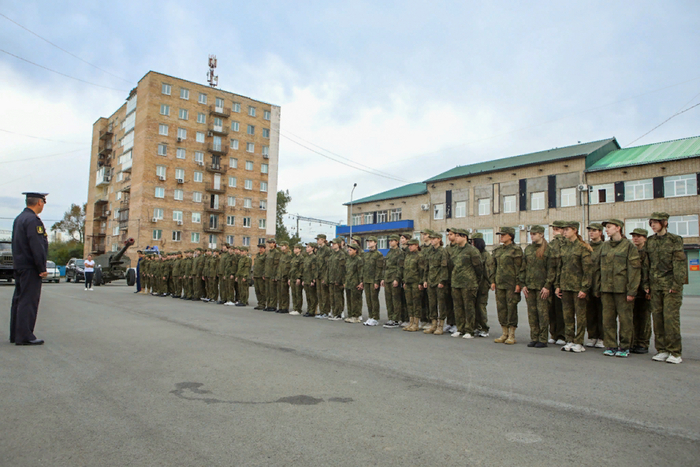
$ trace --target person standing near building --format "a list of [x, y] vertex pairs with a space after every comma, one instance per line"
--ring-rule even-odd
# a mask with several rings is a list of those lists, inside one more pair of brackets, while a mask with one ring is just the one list
[[24, 192], [26, 208], [15, 219], [13, 223], [12, 247], [15, 287], [11, 307], [10, 334], [10, 342], [19, 345], [41, 345], [45, 342], [34, 335], [43, 278], [47, 277], [46, 264], [48, 252], [47, 234], [43, 223], [38, 215], [42, 212], [45, 204], [47, 193]]
[[293, 311], [290, 311], [290, 315], [296, 316], [301, 314], [303, 306], [303, 290], [301, 283], [303, 264], [302, 247], [299, 243], [293, 246], [293, 256], [290, 263], [289, 285], [290, 285], [292, 292], [292, 299]]
[[385, 328], [398, 328], [400, 320], [402, 294], [401, 293], [402, 274], [404, 259], [404, 253], [399, 247], [400, 236], [392, 234], [389, 238], [389, 250], [385, 259], [384, 279], [382, 280], [381, 285], [384, 289], [385, 301], [388, 317], [388, 321], [382, 326]]
[[428, 318], [431, 322], [431, 326], [423, 331], [426, 334], [433, 334], [440, 328], [438, 335], [442, 334], [442, 330], [446, 317], [446, 295], [449, 284], [449, 256], [445, 248], [442, 247], [442, 238], [437, 232], [431, 231], [429, 234], [429, 240], [431, 244], [429, 248], [429, 252], [424, 255], [425, 265], [423, 286], [427, 291], [429, 309]]
[[270, 312], [277, 312], [278, 306], [277, 279], [276, 279], [279, 266], [280, 256], [280, 251], [274, 238], [267, 239], [268, 249], [266, 254], [265, 267], [265, 272], [263, 277], [266, 287], [266, 306], [264, 310]]
[[257, 244], [258, 252], [253, 259], [253, 274], [255, 294], [256, 294], [257, 306], [253, 308], [256, 310], [264, 310], [266, 303], [266, 294], [265, 283], [263, 277], [265, 273], [266, 255], [266, 247], [265, 243]]
[[591, 258], [592, 248], [578, 235], [579, 223], [572, 221], [562, 223], [563, 240], [560, 251], [560, 261], [558, 267], [558, 282], [555, 293], [562, 299], [562, 303], [565, 326], [565, 335], [566, 343], [561, 350], [578, 353], [586, 351], [583, 343], [586, 326], [586, 303], [590, 290], [592, 278], [592, 262]]
[[318, 274], [318, 269], [316, 253], [317, 245], [315, 242], [307, 243], [306, 249], [307, 255], [304, 259], [302, 266], [302, 285], [306, 294], [307, 308], [307, 312], [302, 315], [304, 317], [313, 317], [317, 314], [318, 308], [317, 290]]
[[377, 250], [377, 238], [373, 236], [367, 237], [368, 252], [363, 257], [363, 285], [368, 311], [368, 320], [362, 324], [369, 326], [377, 326], [379, 323], [380, 313], [379, 292], [384, 273], [384, 256]]
[[280, 256], [279, 265], [276, 278], [278, 286], [278, 293], [279, 307], [277, 312], [284, 314], [289, 313], [290, 300], [289, 293], [289, 282], [292, 256], [289, 250], [289, 243], [283, 240], [280, 244]]
[[183, 291], [181, 299], [186, 300], [192, 300], [193, 296], [193, 280], [192, 282], [193, 277], [192, 273], [193, 265], [193, 250], [186, 250], [184, 253], [184, 259], [182, 260], [181, 271], [181, 276]]
[[479, 286], [477, 290], [476, 307], [476, 326], [474, 333], [474, 337], [489, 337], [489, 332], [487, 308], [490, 288], [491, 284], [495, 281], [495, 266], [491, 254], [487, 251], [484, 239], [482, 233], [474, 232], [472, 239], [472, 245], [479, 251], [482, 264], [482, 275], [479, 281]]
[[647, 229], [637, 228], [631, 232], [632, 241], [637, 248], [639, 253], [642, 266], [642, 279], [635, 299], [633, 313], [633, 325], [634, 331], [631, 352], [638, 354], [644, 354], [648, 353], [651, 335], [651, 321], [649, 303], [650, 297], [644, 289], [644, 283], [648, 282], [648, 271], [645, 266], [646, 264], [646, 250], [645, 246], [648, 235]]
[[[401, 301], [400, 326], [404, 328], [408, 326], [409, 324], [408, 306], [407, 306], [405, 289], [401, 286]], [[404, 258], [409, 251], [408, 247], [408, 243], [412, 238], [412, 232], [402, 232], [400, 236], [399, 248], [404, 252]]]
[[523, 285], [522, 291], [527, 303], [531, 340], [527, 347], [543, 348], [548, 346], [549, 318], [549, 310], [554, 290], [553, 286], [556, 275], [556, 261], [544, 237], [544, 228], [539, 225], [535, 225], [530, 228], [531, 244], [526, 247], [523, 257], [522, 266], [520, 272], [520, 281]]
[[[548, 344], [566, 345], [565, 334], [565, 328], [563, 315], [562, 302], [560, 297], [555, 294], [552, 300], [552, 304], [550, 308], [549, 322], [550, 324], [550, 338]], [[561, 247], [563, 244], [564, 238], [562, 234], [562, 227], [563, 221], [555, 221], [549, 226], [552, 228], [553, 238], [549, 245], [552, 250], [554, 256], [557, 263], [557, 277], [559, 273], [561, 258]], [[558, 283], [558, 276], [555, 282]]]
[[409, 318], [409, 325], [402, 329], [409, 332], [415, 332], [420, 330], [421, 304], [421, 294], [423, 287], [423, 276], [422, 259], [420, 255], [420, 245], [417, 239], [407, 241], [408, 251], [404, 258], [404, 269], [402, 273], [403, 283], [403, 287], [405, 291]]
[[682, 363], [682, 346], [680, 326], [680, 312], [683, 296], [683, 285], [687, 280], [687, 269], [683, 238], [667, 231], [669, 214], [664, 212], [653, 212], [649, 224], [654, 234], [647, 239], [646, 246], [647, 255], [645, 261], [648, 272], [648, 280], [645, 284], [645, 290], [651, 297], [650, 306], [652, 315], [655, 338], [655, 346], [657, 353], [651, 360], [676, 364]]
[[483, 273], [482, 261], [478, 250], [468, 242], [468, 232], [464, 229], [452, 229], [455, 243], [449, 257], [453, 265], [451, 278], [452, 296], [457, 330], [450, 337], [461, 337], [467, 339], [473, 338], [476, 324], [476, 300], [479, 280]]
[[142, 293], [142, 282], [143, 284], [142, 275], [142, 264], [145, 264], [143, 250], [137, 250], [137, 257], [138, 257], [135, 277], [136, 275], [136, 291], [133, 293]]
[[239, 306], [248, 306], [249, 294], [249, 279], [251, 272], [252, 262], [248, 252], [248, 247], [242, 246], [240, 249], [241, 253], [239, 261], [237, 263], [237, 268], [235, 280], [238, 284], [239, 298], [238, 302], [234, 305]]
[[204, 250], [200, 247], [196, 247], [194, 256], [192, 272], [193, 278], [193, 301], [200, 301], [204, 295], [204, 275], [203, 271], [205, 264], [205, 259]]
[[[609, 239], [601, 248], [599, 257], [600, 279], [599, 284], [603, 306], [603, 325], [605, 350], [603, 354], [607, 356], [628, 357], [632, 343], [633, 333], [633, 312], [634, 302], [641, 280], [641, 263], [637, 247], [624, 236], [624, 222], [617, 219], [611, 219], [603, 223]], [[618, 343], [618, 320], [619, 322], [619, 346]]]
[[351, 243], [348, 248], [348, 254], [345, 265], [345, 276], [343, 283], [349, 297], [347, 308], [348, 316], [344, 321], [348, 323], [361, 323], [362, 311], [362, 295], [363, 283], [362, 281], [363, 259], [360, 255], [360, 246], [356, 243]]
[[229, 301], [228, 296], [228, 285], [226, 272], [228, 267], [229, 257], [228, 250], [229, 252], [228, 244], [224, 243], [222, 246], [220, 254], [218, 257], [216, 276], [217, 287], [216, 294], [218, 299], [216, 303], [222, 305]]
[[347, 253], [341, 249], [342, 240], [336, 237], [331, 244], [332, 253], [329, 258], [328, 273], [329, 292], [331, 309], [331, 315], [329, 319], [335, 321], [341, 321], [345, 307], [344, 290], [345, 268]]
[[514, 243], [515, 235], [515, 229], [511, 227], [502, 227], [498, 233], [501, 244], [494, 250], [493, 255], [495, 266], [495, 279], [490, 288], [496, 292], [498, 318], [502, 329], [502, 336], [494, 340], [495, 343], [516, 344], [515, 333], [518, 323], [517, 307], [520, 300], [521, 285], [518, 280], [522, 263], [522, 249]]
[[182, 261], [182, 254], [179, 250], [178, 252], [174, 253], [172, 262], [171, 279], [173, 285], [172, 294], [172, 298], [180, 298], [182, 294], [182, 281], [181, 277], [182, 275], [181, 271]]
[[[428, 292], [426, 288], [422, 287], [420, 291], [421, 301], [421, 312], [420, 316], [419, 329], [429, 329], [430, 327]], [[421, 247], [420, 251], [421, 263], [421, 269], [423, 273], [427, 265], [427, 256], [430, 254], [432, 247], [430, 240], [430, 235], [434, 232], [430, 229], [426, 229], [421, 232]]]
[[237, 288], [236, 275], [238, 263], [240, 256], [240, 249], [231, 245], [227, 256], [226, 267], [224, 273], [226, 280], [227, 300], [225, 300], [224, 305], [229, 306], [234, 306], [237, 301]]
[[329, 260], [332, 253], [331, 247], [328, 245], [327, 236], [324, 234], [318, 234], [315, 239], [318, 245], [317, 260], [319, 280], [317, 286], [317, 291], [319, 302], [319, 314], [315, 317], [320, 318], [327, 318], [331, 316], [331, 307], [330, 290], [328, 278], [329, 268]]
[[93, 259], [90, 253], [84, 261], [85, 286], [85, 291], [93, 291], [93, 283], [95, 263]]
[[209, 262], [207, 271], [208, 283], [208, 288], [207, 293], [208, 303], [217, 303], [219, 296], [219, 289], [218, 285], [219, 281], [218, 272], [218, 268], [220, 260], [219, 249], [212, 249], [212, 253]]
[[587, 331], [589, 342], [585, 345], [589, 347], [604, 348], [603, 315], [603, 310], [602, 301], [600, 295], [600, 251], [605, 241], [605, 237], [603, 231], [603, 225], [598, 223], [592, 223], [587, 228], [589, 236], [589, 244], [592, 249], [591, 258], [593, 265], [591, 288], [593, 292], [588, 298], [587, 307]]

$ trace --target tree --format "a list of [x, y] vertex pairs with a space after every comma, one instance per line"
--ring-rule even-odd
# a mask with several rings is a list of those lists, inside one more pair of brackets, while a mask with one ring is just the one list
[[87, 202], [81, 206], [74, 204], [72, 204], [69, 210], [65, 212], [62, 220], [53, 224], [51, 228], [53, 230], [67, 231], [72, 236], [78, 233], [80, 243], [84, 243], [86, 209]]
[[48, 255], [47, 259], [55, 262], [57, 266], [66, 265], [71, 258], [83, 258], [83, 244], [73, 240], [66, 242], [49, 242]]
[[283, 221], [284, 214], [287, 214], [287, 205], [291, 202], [292, 198], [288, 191], [279, 190], [277, 194], [276, 226], [276, 239], [278, 243], [282, 241], [287, 241], [291, 244], [299, 243], [302, 240], [296, 232], [294, 236], [290, 237], [289, 233]]

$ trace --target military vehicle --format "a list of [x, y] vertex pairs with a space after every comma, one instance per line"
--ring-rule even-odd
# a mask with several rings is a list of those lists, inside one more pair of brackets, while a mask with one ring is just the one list
[[99, 286], [117, 280], [126, 279], [127, 285], [132, 286], [135, 284], [136, 280], [135, 270], [130, 267], [131, 262], [129, 258], [124, 256], [127, 249], [136, 242], [133, 238], [129, 238], [124, 243], [122, 249], [115, 253], [107, 253], [99, 256], [94, 259], [95, 263], [95, 271], [93, 281], [94, 285]]
[[12, 250], [12, 245], [10, 240], [0, 240], [0, 279], [6, 280], [9, 282], [13, 281], [14, 275], [13, 259]]

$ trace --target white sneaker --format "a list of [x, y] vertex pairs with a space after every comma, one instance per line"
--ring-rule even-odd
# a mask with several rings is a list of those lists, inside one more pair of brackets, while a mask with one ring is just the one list
[[551, 337], [548, 341], [548, 344], [555, 344], [555, 340], [552, 338]]
[[451, 325], [453, 326], [450, 326], [449, 332], [453, 333], [458, 332], [456, 325]]
[[666, 363], [679, 364], [683, 361], [682, 360], [681, 356], [675, 356], [671, 355], [666, 359]]
[[669, 353], [665, 352], [660, 352], [655, 355], [652, 359], [654, 361], [662, 362], [666, 362], [671, 355]]
[[230, 306], [231, 306], [235, 305], [234, 302], [228, 301], [223, 305]]
[[489, 337], [490, 334], [487, 332], [483, 331], [479, 331], [479, 337]]
[[367, 326], [376, 326], [379, 324], [377, 320], [370, 318], [363, 323], [363, 324]]
[[575, 353], [579, 353], [587, 351], [586, 350], [586, 349], [583, 345], [579, 344], [573, 344], [571, 347], [571, 351]]
[[571, 343], [565, 343], [565, 345], [560, 349], [563, 351], [571, 351], [571, 349], [574, 344], [570, 342]]
[[604, 341], [603, 339], [598, 339], [598, 340], [595, 345], [595, 348], [605, 348]]
[[292, 311], [288, 314], [291, 316], [298, 316], [301, 314], [297, 311]]
[[457, 331], [456, 331], [450, 335], [452, 336], [450, 337], [461, 337], [461, 333]]
[[586, 346], [587, 347], [591, 347], [589, 348], [595, 347], [598, 341], [598, 339], [595, 339], [591, 340], [585, 344]]
[[356, 324], [362, 323], [362, 318], [360, 317], [356, 317], [354, 318], [353, 319], [353, 323]]
[[465, 333], [462, 337], [464, 339], [473, 339], [474, 335], [473, 337], [472, 334], [468, 333]]
[[451, 331], [450, 330], [451, 326], [447, 324], [443, 325], [443, 333], [447, 333]]
[[410, 322], [399, 322], [400, 327], [404, 328], [410, 325]]
[[560, 339], [555, 342], [556, 345], [563, 345], [567, 344], [564, 340]]
[[335, 316], [333, 317], [329, 317], [328, 320], [334, 321], [338, 321], [343, 319], [339, 316]]

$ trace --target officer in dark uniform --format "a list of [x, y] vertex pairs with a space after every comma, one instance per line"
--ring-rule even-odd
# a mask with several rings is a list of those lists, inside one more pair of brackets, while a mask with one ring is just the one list
[[15, 219], [13, 226], [12, 247], [14, 266], [15, 290], [12, 300], [10, 330], [10, 342], [19, 345], [41, 345], [45, 342], [33, 335], [41, 293], [42, 278], [47, 276], [46, 265], [48, 250], [47, 234], [43, 223], [38, 216], [42, 211], [45, 204], [47, 193], [25, 192], [27, 208]]

